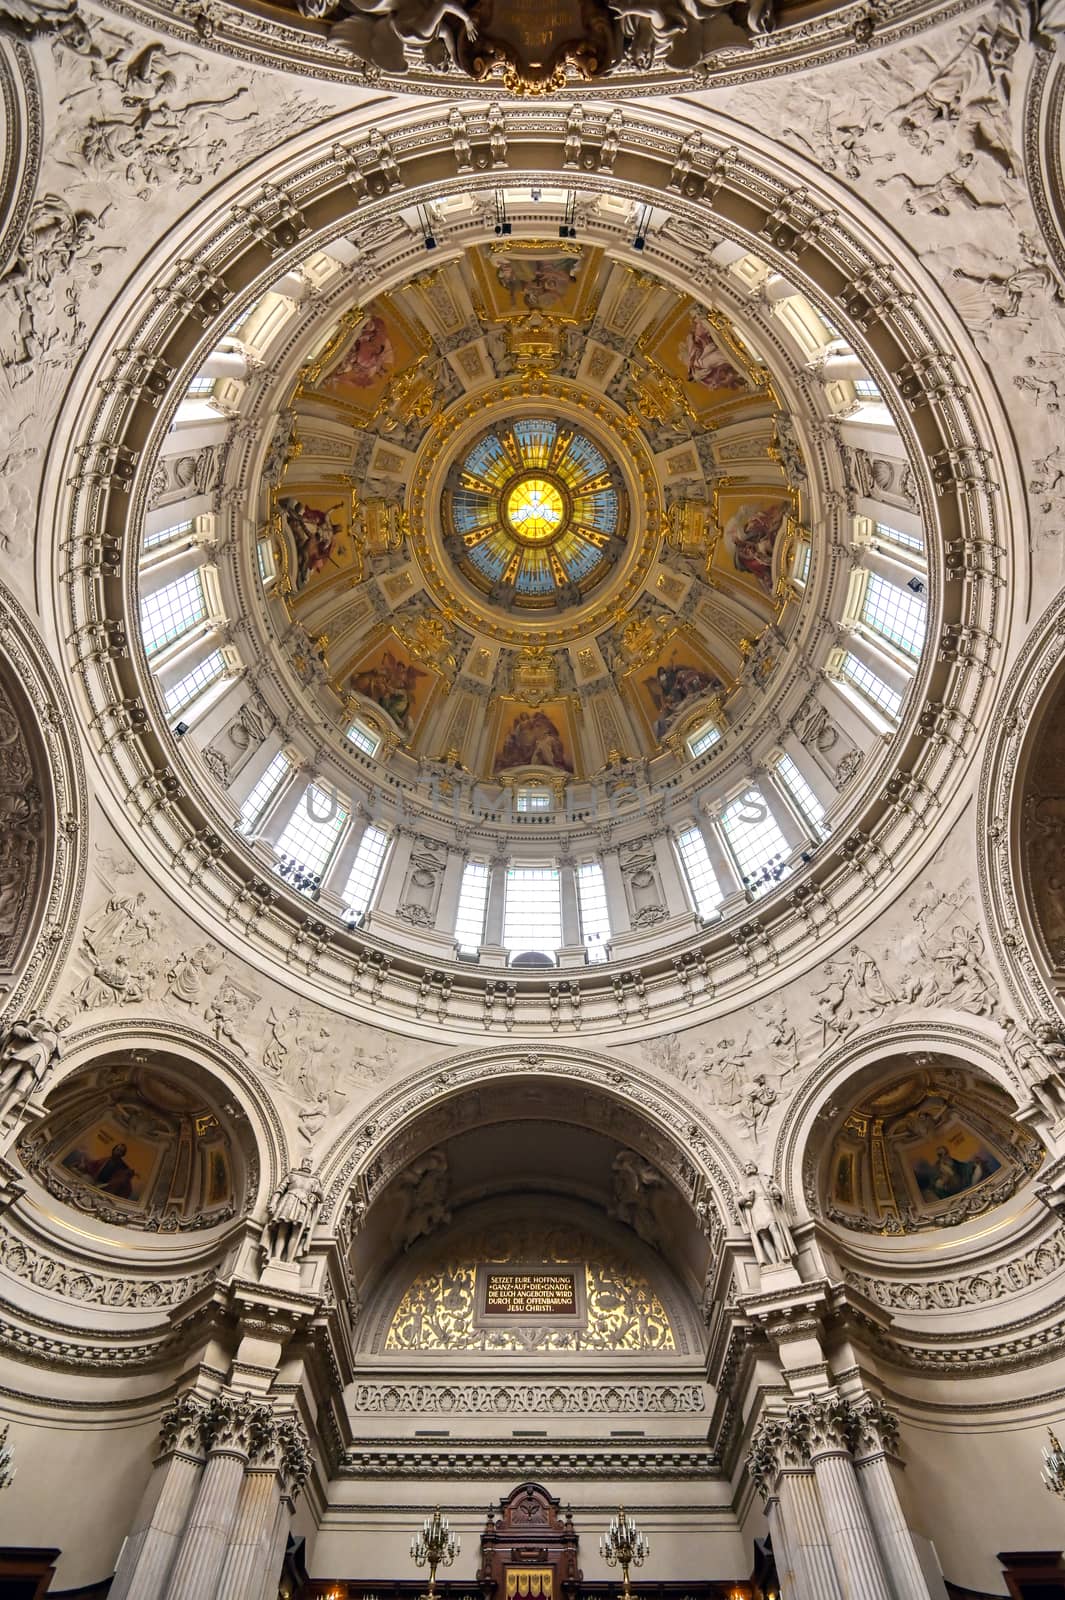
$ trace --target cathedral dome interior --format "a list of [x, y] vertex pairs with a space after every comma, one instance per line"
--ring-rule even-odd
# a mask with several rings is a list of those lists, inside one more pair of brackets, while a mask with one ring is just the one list
[[0, 0], [0, 1595], [97, 1600], [909, 1600], [1065, 1600], [1065, 846], [1065, 436], [1065, 0], [589, 0], [558, 8], [524, 0]]

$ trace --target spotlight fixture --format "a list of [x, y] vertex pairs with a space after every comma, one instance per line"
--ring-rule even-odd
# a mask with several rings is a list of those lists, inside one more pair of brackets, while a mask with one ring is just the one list
[[184, 721], [180, 721], [174, 725], [174, 734], [178, 739], [188, 733], [189, 729], [189, 724]]
[[646, 236], [651, 213], [651, 207], [645, 204], [642, 208], [636, 224], [636, 232], [633, 242], [633, 248], [638, 251], [644, 251], [646, 244]]
[[574, 193], [570, 190], [567, 194], [566, 204], [563, 222], [559, 227], [559, 237], [563, 239], [575, 239], [577, 235], [576, 226], [576, 205]]
[[507, 217], [505, 197], [501, 191], [495, 191], [495, 208], [496, 218], [494, 231], [497, 236], [509, 236], [513, 230]]

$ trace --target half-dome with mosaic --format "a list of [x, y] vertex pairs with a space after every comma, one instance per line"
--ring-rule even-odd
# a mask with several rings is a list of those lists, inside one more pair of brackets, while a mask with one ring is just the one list
[[939, 1063], [909, 1069], [881, 1080], [854, 1101], [836, 1125], [826, 1149], [823, 1169], [824, 1209], [831, 1221], [864, 1233], [900, 1234], [958, 1225], [1007, 1201], [1040, 1165], [1045, 1152], [1037, 1136], [1014, 1119], [1014, 1109], [1006, 1093], [979, 1072]]

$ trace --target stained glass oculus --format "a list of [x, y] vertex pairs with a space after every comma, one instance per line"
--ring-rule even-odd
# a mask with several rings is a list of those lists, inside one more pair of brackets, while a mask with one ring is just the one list
[[627, 526], [627, 506], [618, 469], [596, 442], [580, 429], [557, 419], [532, 416], [488, 429], [475, 440], [449, 474], [443, 498], [446, 549], [465, 576], [497, 605], [526, 609], [560, 609], [579, 603], [612, 569], [623, 550]]

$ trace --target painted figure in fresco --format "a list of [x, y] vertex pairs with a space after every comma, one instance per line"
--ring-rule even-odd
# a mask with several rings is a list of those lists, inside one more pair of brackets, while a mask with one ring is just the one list
[[654, 724], [655, 739], [663, 738], [674, 720], [689, 702], [706, 693], [723, 687], [720, 680], [689, 663], [678, 662], [675, 657], [668, 663], [658, 665], [654, 676], [644, 680], [658, 714]]
[[581, 264], [580, 257], [561, 255], [534, 259], [508, 256], [495, 259], [495, 269], [499, 284], [509, 295], [513, 305], [519, 301], [529, 310], [546, 310], [556, 305], [562, 300], [577, 278]]
[[933, 1162], [919, 1161], [915, 1164], [915, 1174], [923, 1197], [928, 1203], [943, 1200], [971, 1189], [999, 1169], [1000, 1163], [985, 1150], [979, 1150], [970, 1159], [960, 1160], [952, 1156], [946, 1146], [939, 1146]]
[[325, 388], [335, 389], [348, 385], [360, 388], [370, 388], [388, 376], [395, 367], [396, 357], [386, 323], [380, 315], [374, 314], [366, 319], [352, 345], [339, 364], [326, 381]]
[[750, 574], [767, 594], [773, 592], [772, 566], [775, 544], [789, 512], [788, 502], [781, 500], [752, 513], [741, 512], [731, 521], [726, 533], [726, 541], [731, 552], [736, 569]]
[[678, 350], [679, 359], [685, 370], [689, 381], [699, 383], [712, 390], [742, 390], [747, 388], [746, 379], [722, 350], [714, 330], [702, 312], [694, 309], [690, 315], [690, 327]]
[[519, 711], [495, 760], [495, 771], [501, 771], [520, 766], [540, 766], [571, 773], [575, 768], [566, 753], [562, 735], [557, 725], [545, 711]]
[[324, 569], [343, 530], [333, 523], [333, 514], [342, 510], [340, 503], [326, 510], [317, 509], [294, 497], [281, 497], [278, 502], [278, 508], [296, 547], [297, 563], [296, 590], [304, 588], [311, 577]]
[[427, 675], [423, 670], [401, 659], [389, 650], [385, 650], [378, 664], [355, 673], [351, 681], [351, 688], [357, 693], [371, 700], [387, 713], [404, 735], [409, 737], [413, 730], [413, 716], [418, 679]]
[[93, 1158], [80, 1149], [71, 1150], [63, 1162], [64, 1167], [83, 1176], [97, 1188], [118, 1198], [127, 1199], [135, 1198], [133, 1187], [137, 1174], [126, 1160], [127, 1147], [124, 1142], [114, 1144], [109, 1155], [104, 1158]]

